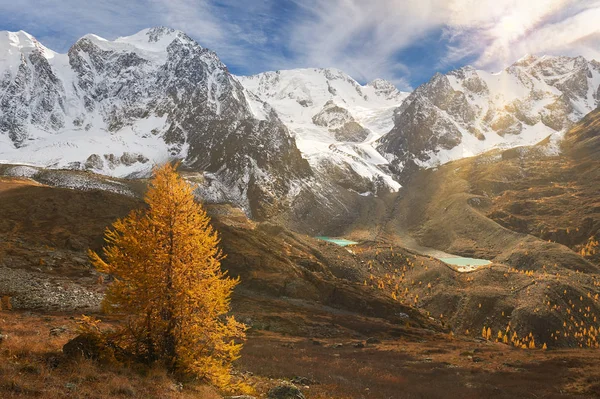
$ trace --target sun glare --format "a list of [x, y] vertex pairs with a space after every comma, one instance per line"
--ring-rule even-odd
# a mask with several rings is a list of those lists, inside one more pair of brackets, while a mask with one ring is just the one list
[[525, 33], [526, 29], [526, 24], [522, 17], [515, 15], [510, 15], [502, 18], [497, 25], [495, 30], [498, 38], [501, 38], [510, 41], [516, 39]]

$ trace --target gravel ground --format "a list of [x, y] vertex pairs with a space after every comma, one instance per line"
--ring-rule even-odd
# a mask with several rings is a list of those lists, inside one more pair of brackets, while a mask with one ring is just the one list
[[14, 269], [0, 266], [0, 295], [7, 295], [11, 297], [11, 304], [14, 309], [23, 309], [53, 311], [73, 311], [77, 310], [98, 311], [103, 295], [85, 287], [69, 278], [50, 276], [46, 274], [19, 269]]

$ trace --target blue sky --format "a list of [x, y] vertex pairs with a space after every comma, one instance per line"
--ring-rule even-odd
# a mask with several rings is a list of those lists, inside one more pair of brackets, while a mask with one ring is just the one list
[[51, 49], [64, 53], [81, 36], [91, 33], [110, 39], [135, 33], [144, 28], [163, 25], [184, 31], [204, 46], [214, 50], [235, 74], [251, 74], [269, 70], [308, 67], [336, 67], [363, 83], [379, 77], [392, 81], [401, 89], [411, 89], [427, 80], [437, 71], [445, 71], [468, 64], [491, 71], [499, 70], [526, 54], [549, 54], [582, 55], [600, 60], [600, 1], [592, 0], [224, 0], [26, 0], [14, 1], [0, 0], [0, 30], [25, 30]]

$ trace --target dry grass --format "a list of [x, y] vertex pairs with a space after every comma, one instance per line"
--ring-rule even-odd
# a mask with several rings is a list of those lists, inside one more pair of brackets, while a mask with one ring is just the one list
[[[237, 366], [252, 373], [255, 385], [262, 393], [276, 381], [291, 380], [299, 376], [308, 379], [308, 388], [302, 389], [307, 398], [330, 399], [337, 398], [447, 398], [451, 397], [476, 398], [493, 398], [576, 397], [593, 398], [600, 393], [600, 372], [592, 370], [597, 362], [598, 351], [588, 350], [534, 351], [517, 350], [501, 344], [483, 343], [470, 339], [449, 339], [443, 335], [423, 337], [421, 342], [399, 338], [360, 348], [353, 347], [355, 340], [323, 339], [320, 345], [314, 345], [309, 339], [288, 337], [264, 332], [250, 336]], [[335, 343], [343, 343], [336, 349]]]
[[[258, 391], [257, 397], [263, 397], [272, 386], [301, 377], [305, 378], [297, 383], [308, 399], [393, 398], [437, 398], [458, 397], [481, 398], [529, 398], [533, 391], [538, 397], [593, 398], [600, 394], [600, 372], [596, 366], [598, 351], [584, 350], [529, 351], [513, 349], [504, 345], [464, 338], [451, 339], [447, 336], [421, 333], [421, 339], [403, 337], [383, 339], [382, 343], [356, 347], [354, 338], [321, 338], [317, 346], [309, 338], [291, 337], [265, 331], [251, 333], [240, 358], [236, 364], [237, 374]], [[179, 399], [198, 398], [216, 399], [223, 397], [211, 387], [190, 383], [178, 384], [162, 368], [135, 366], [106, 366], [87, 360], [74, 361], [65, 358], [61, 351], [62, 345], [75, 334], [69, 331], [57, 336], [50, 335], [51, 328], [63, 326], [73, 329], [71, 317], [63, 315], [40, 315], [16, 312], [0, 312], [0, 332], [9, 336], [0, 345], [0, 398], [175, 398]]]
[[142, 367], [130, 368], [119, 366], [104, 366], [89, 360], [68, 360], [62, 354], [62, 346], [75, 334], [67, 332], [58, 336], [50, 336], [50, 328], [64, 326], [73, 330], [74, 326], [71, 319], [65, 316], [48, 316], [11, 312], [0, 312], [0, 333], [8, 336], [0, 345], [0, 399], [32, 397], [53, 399], [72, 398], [175, 398], [179, 399], [196, 398], [216, 399], [222, 397], [211, 387], [193, 384], [180, 385], [170, 378], [163, 369]]

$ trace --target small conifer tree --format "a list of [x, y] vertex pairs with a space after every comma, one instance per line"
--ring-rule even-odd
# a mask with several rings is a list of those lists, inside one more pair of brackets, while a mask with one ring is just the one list
[[245, 326], [226, 314], [230, 311], [230, 297], [239, 280], [230, 278], [221, 270], [220, 263], [223, 257], [218, 247], [219, 240], [204, 209], [194, 199], [192, 188], [178, 174], [173, 165], [168, 164], [156, 169], [145, 199], [146, 209], [131, 212], [127, 217], [116, 221], [105, 235], [106, 243], [102, 257], [90, 251], [91, 260], [98, 270], [113, 276], [114, 280], [109, 287], [103, 304], [106, 311], [127, 314], [127, 325], [119, 332], [125, 348], [139, 358], [149, 362], [163, 361], [171, 371], [192, 374], [223, 387], [229, 385], [231, 363], [239, 357]]

